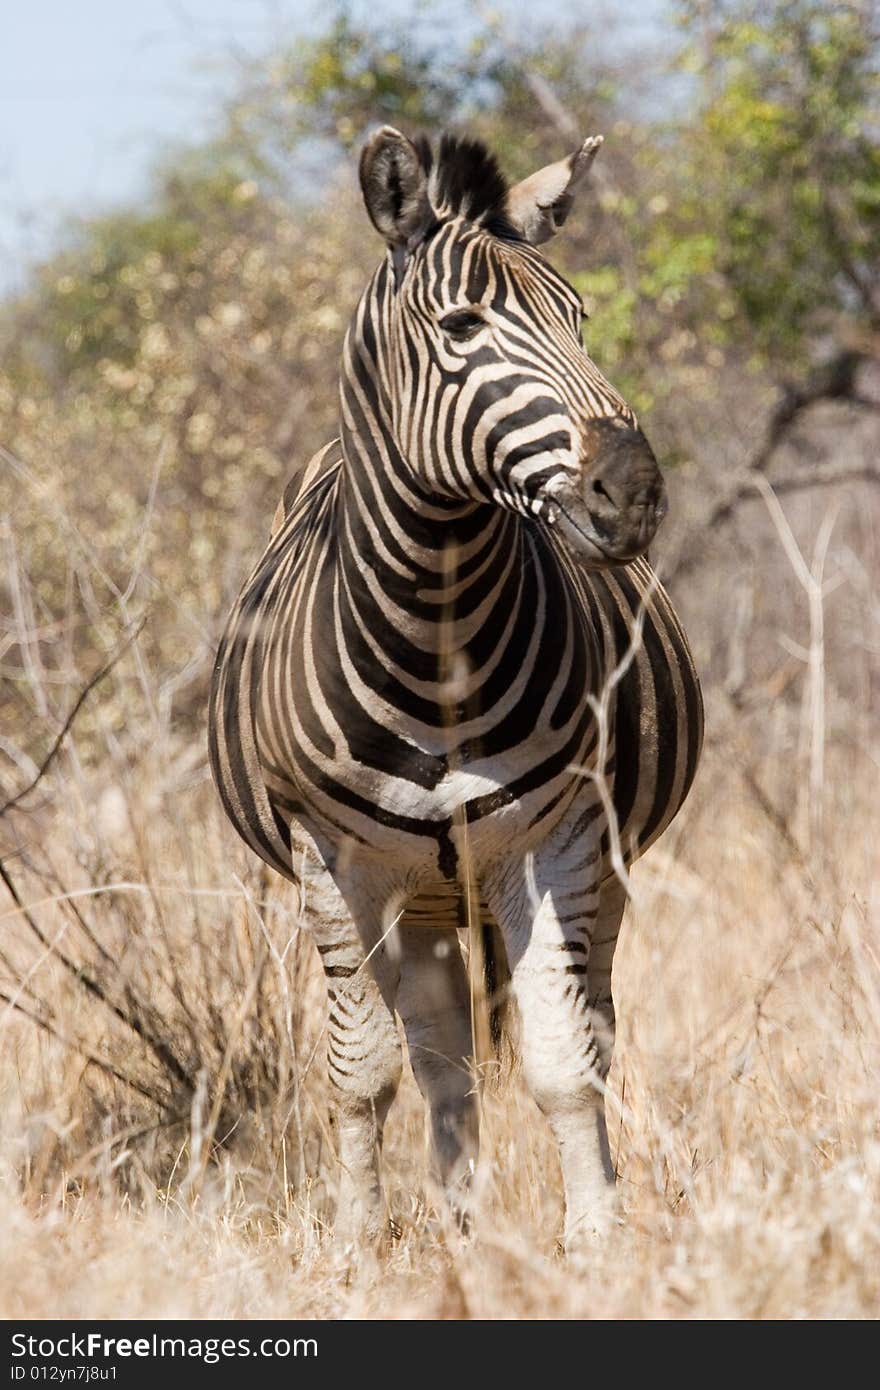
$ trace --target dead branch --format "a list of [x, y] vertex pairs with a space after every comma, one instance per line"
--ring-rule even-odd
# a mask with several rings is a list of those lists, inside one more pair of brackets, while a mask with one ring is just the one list
[[78, 964], [45, 935], [24, 903], [2, 860], [0, 860], [0, 876], [27, 925], [47, 952], [57, 958], [75, 982], [88, 994], [99, 1001], [123, 1026], [131, 1030], [152, 1053], [168, 1075], [174, 1078], [187, 1094], [192, 1090], [192, 1079], [163, 1039], [146, 1026], [141, 1010], [129, 993], [131, 1012], [127, 1012], [111, 998], [100, 981], [88, 973], [84, 965]]
[[78, 1053], [87, 1063], [96, 1067], [162, 1109], [167, 1105], [167, 1097], [137, 1079], [122, 1072], [108, 1060], [91, 1051], [79, 1040], [67, 1037], [55, 1025], [53, 1021], [46, 1018], [39, 1013], [24, 1006], [19, 999], [0, 989], [0, 1002], [4, 1003], [11, 1009], [27, 1018], [39, 1028], [68, 1048]]
[[[705, 552], [703, 541], [706, 534], [728, 524], [742, 505], [757, 497], [755, 478], [765, 476], [776, 452], [800, 416], [814, 405], [826, 400], [843, 400], [862, 408], [878, 409], [877, 403], [859, 395], [855, 386], [857, 370], [866, 357], [861, 352], [844, 349], [828, 362], [815, 370], [803, 386], [788, 388], [772, 413], [763, 441], [746, 465], [743, 476], [728, 494], [714, 504], [696, 530], [666, 569], [665, 582], [669, 582], [689, 573], [699, 565]], [[773, 481], [774, 491], [782, 494], [856, 481], [880, 484], [880, 468], [869, 465], [820, 469]]]
[[145, 616], [105, 664], [92, 676], [81, 691], [69, 712], [60, 731], [47, 755], [39, 766], [35, 775], [27, 785], [0, 808], [0, 818], [16, 806], [35, 789], [46, 773], [58, 754], [65, 738], [90, 693], [109, 675], [123, 655], [140, 634], [146, 621]]

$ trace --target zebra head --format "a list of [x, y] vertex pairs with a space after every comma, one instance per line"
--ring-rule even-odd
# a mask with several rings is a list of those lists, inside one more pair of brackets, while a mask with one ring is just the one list
[[602, 139], [595, 136], [565, 158], [510, 188], [484, 145], [443, 135], [436, 158], [425, 139], [414, 142], [387, 126], [369, 140], [361, 156], [360, 177], [367, 212], [387, 243], [389, 255], [356, 314], [346, 349], [347, 370], [357, 372], [357, 357], [376, 381], [377, 405], [412, 476], [407, 484], [440, 499], [493, 503], [536, 518], [563, 533], [585, 563], [598, 567], [632, 560], [648, 547], [666, 510], [665, 490], [657, 462], [632, 410], [593, 364], [582, 343], [583, 307], [579, 295], [534, 247], [549, 239], [563, 223]]

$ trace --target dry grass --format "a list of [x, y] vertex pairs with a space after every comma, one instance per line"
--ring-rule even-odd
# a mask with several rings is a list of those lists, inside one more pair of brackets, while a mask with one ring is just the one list
[[[249, 856], [224, 820], [207, 771], [204, 727], [208, 678], [222, 620], [261, 543], [289, 472], [336, 432], [341, 332], [377, 256], [351, 175], [310, 214], [268, 198], [254, 181], [175, 176], [145, 219], [109, 221], [46, 267], [0, 322], [0, 1233], [2, 1317], [780, 1317], [875, 1317], [880, 1309], [880, 903], [878, 899], [878, 404], [876, 337], [854, 299], [815, 320], [815, 352], [865, 358], [848, 399], [779, 391], [806, 363], [762, 360], [742, 295], [720, 263], [706, 275], [688, 211], [668, 223], [688, 233], [668, 288], [652, 258], [657, 212], [699, 149], [721, 170], [725, 144], [662, 143], [608, 111], [617, 151], [580, 232], [569, 224], [562, 266], [598, 288], [590, 341], [603, 369], [637, 378], [648, 436], [670, 468], [671, 511], [658, 545], [705, 684], [709, 741], [686, 811], [634, 873], [635, 894], [615, 967], [620, 1039], [611, 1079], [612, 1125], [626, 1221], [586, 1264], [571, 1267], [557, 1253], [563, 1205], [554, 1143], [513, 1068], [486, 1089], [474, 1236], [465, 1244], [446, 1226], [430, 1182], [423, 1107], [408, 1073], [387, 1128], [384, 1180], [399, 1237], [384, 1254], [334, 1252], [330, 1235], [338, 1176], [323, 1071], [324, 988], [312, 945], [298, 933], [296, 895]], [[540, 114], [528, 80], [496, 123], [514, 162], [559, 147], [559, 111]], [[79, 693], [130, 637], [130, 644], [60, 737]], [[593, 78], [574, 93], [572, 110], [594, 109]]]
[[[546, 1127], [514, 1074], [487, 1090], [476, 1236], [465, 1245], [444, 1228], [429, 1190], [422, 1105], [408, 1076], [389, 1123], [385, 1167], [391, 1209], [402, 1236], [380, 1260], [335, 1254], [325, 1233], [335, 1179], [320, 1063], [322, 991], [308, 943], [300, 941], [285, 889], [265, 882], [222, 824], [202, 772], [162, 787], [156, 768], [141, 767], [129, 790], [88, 787], [36, 818], [64, 892], [107, 889], [59, 902], [38, 883], [36, 844], [11, 864], [50, 952], [10, 910], [3, 929], [16, 969], [46, 1020], [92, 1053], [93, 1063], [8, 1010], [3, 1015], [3, 1242], [18, 1253], [0, 1289], [5, 1317], [766, 1317], [873, 1316], [880, 1296], [880, 1153], [876, 1117], [880, 976], [869, 899], [871, 786], [833, 769], [844, 796], [827, 810], [832, 829], [821, 863], [807, 871], [745, 787], [737, 767], [717, 747], [710, 752], [688, 814], [636, 873], [637, 897], [621, 947], [616, 980], [623, 1034], [612, 1078], [621, 1116], [613, 1124], [627, 1223], [575, 1278], [555, 1252], [562, 1202], [555, 1155]], [[95, 960], [70, 901], [113, 958], [98, 975], [111, 998], [145, 1000], [192, 1086], [188, 1093], [112, 1011], [68, 975], [57, 955]], [[108, 1075], [111, 1066], [142, 1090]]]
[[[13, 895], [0, 897], [0, 1114], [0, 1241], [16, 1254], [0, 1277], [3, 1317], [522, 1317], [875, 1317], [880, 1306], [880, 1137], [876, 1121], [880, 1053], [880, 939], [876, 877], [877, 816], [871, 687], [877, 613], [869, 577], [875, 536], [866, 493], [832, 530], [805, 500], [795, 521], [806, 570], [794, 570], [759, 500], [744, 534], [756, 550], [719, 553], [679, 599], [707, 681], [709, 742], [697, 786], [683, 815], [634, 873], [635, 894], [615, 968], [621, 1037], [611, 1079], [612, 1122], [626, 1221], [588, 1263], [571, 1268], [556, 1251], [563, 1206], [554, 1145], [514, 1069], [486, 1090], [475, 1233], [465, 1244], [446, 1226], [431, 1189], [422, 1103], [408, 1074], [389, 1121], [384, 1167], [391, 1212], [401, 1234], [384, 1254], [335, 1251], [329, 1238], [337, 1176], [322, 1071], [323, 986], [311, 944], [298, 934], [295, 893], [259, 867], [224, 821], [208, 776], [200, 721], [174, 717], [177, 698], [200, 713], [213, 639], [191, 642], [176, 671], [157, 667], [148, 627], [89, 698], [55, 761], [33, 792], [2, 820], [0, 855]], [[3, 740], [10, 794], [30, 780], [86, 675], [67, 640], [85, 610], [103, 658], [153, 594], [152, 623], [164, 612], [147, 582], [102, 600], [93, 555], [71, 549], [65, 607], [52, 609], [26, 568], [27, 534], [17, 550], [5, 540], [10, 603], [2, 659], [15, 665], [23, 717]], [[814, 578], [828, 540], [822, 588]]]

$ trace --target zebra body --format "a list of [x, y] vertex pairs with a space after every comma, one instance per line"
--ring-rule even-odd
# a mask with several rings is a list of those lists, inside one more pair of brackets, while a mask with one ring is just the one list
[[288, 489], [269, 544], [233, 609], [218, 656], [211, 705], [211, 764], [227, 813], [251, 848], [300, 887], [303, 914], [321, 951], [331, 997], [328, 1048], [343, 1171], [339, 1224], [348, 1234], [382, 1225], [377, 1156], [383, 1121], [401, 1070], [394, 1010], [403, 1018], [415, 1074], [428, 1101], [440, 1174], [459, 1201], [476, 1157], [477, 1118], [468, 1060], [473, 1052], [469, 990], [457, 938], [472, 894], [503, 940], [520, 1013], [526, 1076], [559, 1141], [566, 1192], [568, 1241], [603, 1227], [613, 1207], [602, 1094], [613, 1042], [611, 964], [625, 898], [622, 869], [660, 834], [678, 811], [694, 777], [703, 729], [699, 686], [681, 626], [642, 553], [665, 510], [660, 472], [631, 412], [582, 351], [580, 301], [533, 247], [562, 221], [596, 144], [508, 190], [482, 147], [444, 140], [438, 161], [386, 127], [365, 150], [361, 176], [368, 209], [390, 250], [361, 301], [345, 342], [339, 434]]

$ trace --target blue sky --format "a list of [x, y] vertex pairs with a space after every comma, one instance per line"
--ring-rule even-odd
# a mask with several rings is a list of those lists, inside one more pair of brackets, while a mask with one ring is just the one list
[[[308, 0], [88, 0], [7, 0], [3, 18], [4, 77], [0, 87], [0, 291], [20, 286], [28, 264], [50, 250], [70, 214], [84, 215], [141, 197], [148, 186], [150, 169], [165, 149], [208, 133], [221, 96], [234, 82], [235, 54], [261, 55], [319, 27], [335, 6]], [[665, 0], [629, 0], [624, 27], [657, 37]], [[622, 11], [612, 0], [562, 0], [566, 17], [599, 20]], [[406, 21], [414, 0], [354, 0], [349, 9]], [[560, 11], [559, 0], [530, 0], [528, 19], [546, 23]], [[518, 0], [492, 0], [491, 9], [508, 14], [513, 25], [526, 23]], [[439, 21], [449, 12], [448, 0], [423, 0], [420, 9]]]

